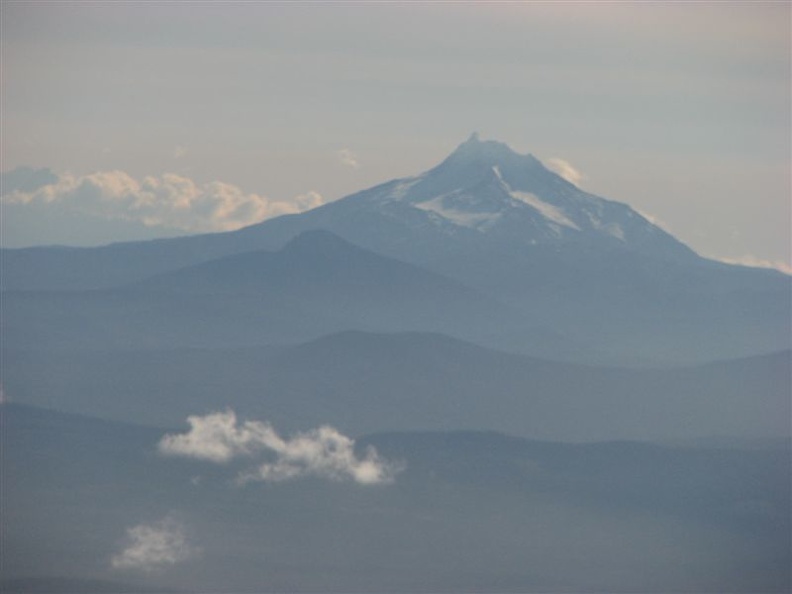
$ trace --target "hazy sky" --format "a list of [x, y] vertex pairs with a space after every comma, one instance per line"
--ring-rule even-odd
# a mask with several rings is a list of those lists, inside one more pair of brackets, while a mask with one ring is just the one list
[[89, 245], [119, 239], [230, 228], [276, 214], [303, 209], [391, 178], [416, 174], [436, 164], [474, 130], [543, 159], [562, 158], [582, 173], [582, 188], [627, 203], [662, 222], [674, 234], [705, 255], [733, 259], [753, 258], [790, 264], [790, 2], [602, 3], [589, 2], [501, 3], [204, 2], [200, 3], [20, 2], [2, 1], [2, 171], [24, 166], [52, 169], [58, 182], [41, 192], [16, 192], [15, 204], [4, 202], [3, 243], [8, 246], [58, 242]]

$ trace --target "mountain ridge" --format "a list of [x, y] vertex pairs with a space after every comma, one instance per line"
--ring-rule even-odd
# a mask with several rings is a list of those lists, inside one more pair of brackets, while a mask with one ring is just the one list
[[10, 400], [97, 414], [109, 418], [130, 418], [174, 425], [197, 410], [206, 411], [232, 406], [241, 414], [267, 418], [290, 431], [327, 422], [352, 435], [396, 429], [493, 429], [514, 435], [568, 441], [592, 441], [617, 438], [669, 440], [724, 435], [746, 438], [789, 435], [790, 351], [675, 369], [620, 369], [544, 360], [487, 348], [441, 334], [424, 332], [377, 333], [346, 330], [296, 345], [270, 349], [192, 349], [143, 351], [35, 352], [6, 350], [3, 382]]
[[302, 234], [277, 252], [256, 251], [233, 254], [113, 288], [58, 292], [7, 292], [4, 296], [4, 348], [34, 348], [37, 344], [49, 349], [90, 349], [113, 348], [232, 346], [297, 342], [346, 329], [390, 331], [429, 329], [472, 337], [508, 324], [508, 309], [493, 299], [455, 280], [417, 266], [380, 255], [354, 245], [324, 230]]
[[[360, 238], [353, 222], [336, 221], [331, 226], [327, 213], [338, 209], [340, 204], [352, 204], [369, 201], [373, 196], [406, 192], [405, 183], [418, 183], [434, 176], [462, 175], [458, 186], [468, 186], [469, 177], [482, 174], [481, 162], [477, 167], [460, 166], [460, 161], [482, 160], [484, 172], [489, 177], [505, 180], [519, 192], [537, 190], [536, 184], [529, 183], [532, 175], [539, 175], [540, 185], [606, 204], [611, 208], [633, 210], [622, 203], [604, 199], [585, 192], [544, 167], [539, 160], [530, 155], [519, 155], [502, 143], [491, 141], [482, 141], [474, 134], [439, 164], [420, 175], [395, 179], [355, 192], [340, 199], [303, 213], [284, 215], [234, 231], [132, 242], [115, 243], [104, 246], [80, 248], [60, 246], [44, 246], [2, 249], [4, 272], [3, 289], [96, 288], [113, 286], [169, 270], [239, 252], [260, 249], [277, 249], [302, 231], [312, 228], [325, 228], [354, 243], [381, 253], [416, 262], [422, 258], [403, 257], [416, 254], [404, 245], [403, 228], [392, 221], [379, 221], [393, 249], [389, 250]], [[436, 212], [409, 207], [402, 215], [419, 227], [428, 225], [444, 227]], [[535, 223], [541, 219], [541, 206], [535, 201], [533, 207], [523, 200], [523, 211], [534, 213], [529, 219]], [[691, 256], [693, 251], [672, 238], [675, 250], [684, 256]], [[497, 157], [505, 159], [505, 166], [484, 158], [493, 146]], [[470, 230], [454, 225], [456, 234], [471, 236]], [[672, 236], [653, 226], [657, 235], [665, 240]], [[360, 224], [370, 218], [359, 212], [355, 217]], [[635, 219], [650, 223], [635, 213]], [[458, 245], [440, 252], [446, 252], [458, 249]], [[568, 225], [563, 232], [569, 236]]]
[[[223, 267], [222, 259], [260, 250], [279, 250], [302, 233], [322, 229], [359, 248], [448, 278], [502, 305], [514, 315], [511, 323], [484, 328], [476, 316], [469, 316], [453, 334], [475, 338], [484, 345], [542, 356], [543, 348], [534, 331], [540, 325], [564, 340], [560, 350], [550, 345], [543, 353], [572, 358], [578, 344], [607, 364], [632, 359], [637, 364], [665, 361], [671, 364], [738, 357], [788, 348], [790, 339], [792, 278], [773, 271], [715, 263], [702, 257], [626, 205], [589, 194], [558, 176], [530, 155], [520, 155], [501, 143], [480, 140], [474, 135], [439, 164], [419, 175], [389, 181], [300, 214], [278, 217], [232, 232], [80, 250], [49, 249], [2, 251], [3, 289], [78, 290], [124, 286], [158, 274], [184, 278], [184, 270], [194, 266]], [[252, 276], [258, 264], [250, 259], [239, 277]], [[313, 267], [318, 269], [323, 249], [315, 249]], [[334, 329], [325, 326], [314, 336]], [[474, 334], [469, 333], [471, 323], [478, 326]]]

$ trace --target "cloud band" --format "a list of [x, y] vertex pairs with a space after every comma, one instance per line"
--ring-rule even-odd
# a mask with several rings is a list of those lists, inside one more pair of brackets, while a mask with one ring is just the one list
[[219, 463], [226, 463], [238, 457], [275, 457], [241, 473], [237, 480], [241, 483], [256, 481], [283, 481], [306, 476], [317, 476], [334, 480], [351, 480], [364, 486], [391, 482], [398, 469], [396, 465], [385, 461], [370, 447], [361, 458], [356, 454], [353, 440], [328, 425], [297, 434], [290, 439], [284, 439], [267, 423], [256, 421], [239, 422], [234, 412], [229, 410], [201, 416], [189, 416], [187, 421], [191, 429], [186, 433], [165, 435], [159, 443], [159, 450], [163, 455], [184, 456]]

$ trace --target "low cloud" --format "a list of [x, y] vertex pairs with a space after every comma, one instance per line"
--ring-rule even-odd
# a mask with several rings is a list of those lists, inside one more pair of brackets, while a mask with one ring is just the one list
[[337, 155], [341, 163], [347, 166], [357, 169], [361, 167], [360, 163], [358, 159], [357, 155], [348, 149], [342, 149], [337, 152]]
[[770, 260], [756, 257], [752, 255], [748, 255], [738, 258], [720, 258], [719, 261], [729, 264], [761, 268], [775, 269], [788, 275], [792, 275], [792, 265], [786, 262], [779, 260]]
[[655, 226], [670, 234], [673, 234], [668, 224], [660, 218], [650, 213], [646, 212], [642, 210], [634, 209], [639, 215], [645, 219], [650, 223]]
[[191, 428], [187, 433], [165, 435], [159, 443], [159, 451], [165, 455], [189, 457], [222, 464], [237, 458], [271, 458], [240, 473], [237, 481], [242, 484], [254, 481], [278, 482], [308, 476], [316, 476], [334, 480], [349, 480], [365, 485], [388, 483], [392, 481], [397, 470], [396, 466], [381, 459], [372, 447], [360, 459], [355, 453], [353, 440], [329, 426], [298, 433], [289, 439], [282, 438], [270, 424], [258, 421], [238, 421], [234, 412], [229, 410], [201, 416], [191, 416], [186, 419]]
[[309, 192], [287, 200], [274, 200], [258, 194], [245, 192], [235, 185], [216, 181], [201, 184], [179, 174], [171, 173], [137, 179], [122, 171], [103, 171], [87, 175], [51, 174], [44, 184], [18, 183], [19, 175], [3, 174], [14, 182], [3, 188], [2, 203], [34, 206], [114, 220], [135, 221], [150, 227], [161, 227], [191, 232], [209, 232], [233, 230], [281, 215], [302, 212], [321, 205], [324, 201], [321, 195], [315, 192]]
[[295, 212], [302, 212], [316, 208], [324, 204], [325, 201], [322, 195], [314, 191], [309, 191], [309, 192], [302, 194], [296, 196], [289, 201], [290, 205], [297, 209]]
[[111, 562], [112, 567], [116, 569], [130, 569], [150, 572], [185, 561], [197, 554], [197, 550], [188, 544], [183, 524], [171, 517], [167, 517], [159, 521], [149, 524], [141, 524], [127, 529], [127, 543], [123, 551], [112, 557]]
[[547, 168], [556, 173], [567, 181], [579, 187], [581, 181], [585, 179], [585, 176], [567, 161], [560, 158], [551, 158], [544, 161]]

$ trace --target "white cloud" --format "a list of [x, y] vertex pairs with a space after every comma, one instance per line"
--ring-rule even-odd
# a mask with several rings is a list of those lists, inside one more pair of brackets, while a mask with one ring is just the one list
[[158, 446], [161, 454], [191, 457], [218, 463], [226, 463], [235, 458], [274, 455], [274, 461], [266, 461], [253, 468], [241, 473], [237, 479], [241, 483], [256, 481], [282, 481], [307, 476], [317, 476], [335, 480], [348, 480], [367, 485], [391, 482], [397, 469], [394, 465], [381, 459], [373, 448], [369, 448], [361, 459], [354, 452], [354, 441], [330, 426], [325, 426], [297, 434], [289, 440], [281, 438], [270, 424], [257, 421], [238, 422], [235, 412], [230, 410], [201, 416], [191, 416], [186, 419], [191, 428], [186, 434], [164, 435]]
[[186, 434], [165, 435], [159, 443], [159, 451], [164, 454], [191, 457], [218, 463], [224, 463], [240, 456], [250, 456], [263, 449], [271, 449], [276, 450], [282, 448], [284, 443], [269, 424], [253, 421], [238, 423], [235, 413], [230, 411], [213, 413], [203, 416], [190, 416], [186, 419], [191, 428]]
[[341, 163], [347, 166], [357, 169], [361, 167], [360, 163], [358, 159], [357, 155], [350, 150], [345, 148], [338, 151], [337, 155]]
[[556, 173], [567, 181], [579, 187], [580, 182], [585, 179], [585, 176], [567, 161], [560, 158], [549, 158], [544, 163], [547, 168]]
[[307, 432], [298, 434], [290, 440], [277, 443], [274, 449], [278, 459], [273, 463], [262, 463], [255, 471], [244, 474], [240, 477], [242, 482], [259, 480], [270, 481], [286, 480], [304, 475], [315, 475], [337, 480], [350, 479], [361, 484], [376, 484], [392, 481], [392, 470], [377, 454], [371, 447], [362, 459], [357, 458], [354, 451], [354, 441], [331, 427], [325, 426]]
[[122, 171], [103, 171], [87, 175], [62, 174], [55, 182], [28, 192], [17, 190], [7, 193], [0, 198], [5, 204], [35, 205], [114, 220], [138, 221], [148, 227], [163, 227], [192, 232], [207, 232], [232, 230], [280, 215], [302, 212], [325, 203], [322, 196], [312, 191], [289, 200], [273, 200], [261, 195], [245, 192], [239, 187], [219, 181], [200, 184], [187, 177], [173, 173], [166, 173], [160, 176], [149, 176], [139, 180]]
[[314, 191], [309, 191], [309, 192], [295, 196], [290, 202], [297, 210], [294, 212], [303, 212], [323, 205], [325, 201], [322, 195]]
[[657, 216], [642, 210], [634, 209], [636, 212], [650, 223], [668, 233], [673, 235], [673, 234], [668, 224], [663, 220]]
[[786, 262], [779, 260], [770, 260], [756, 257], [752, 255], [747, 255], [739, 258], [719, 258], [718, 260], [724, 263], [745, 266], [763, 268], [774, 269], [789, 275], [792, 275], [792, 265]]
[[127, 530], [127, 544], [122, 552], [112, 557], [111, 562], [112, 567], [118, 569], [134, 569], [149, 572], [182, 562], [194, 556], [198, 551], [188, 544], [183, 525], [172, 517], [167, 517], [159, 521], [149, 524], [140, 524]]

